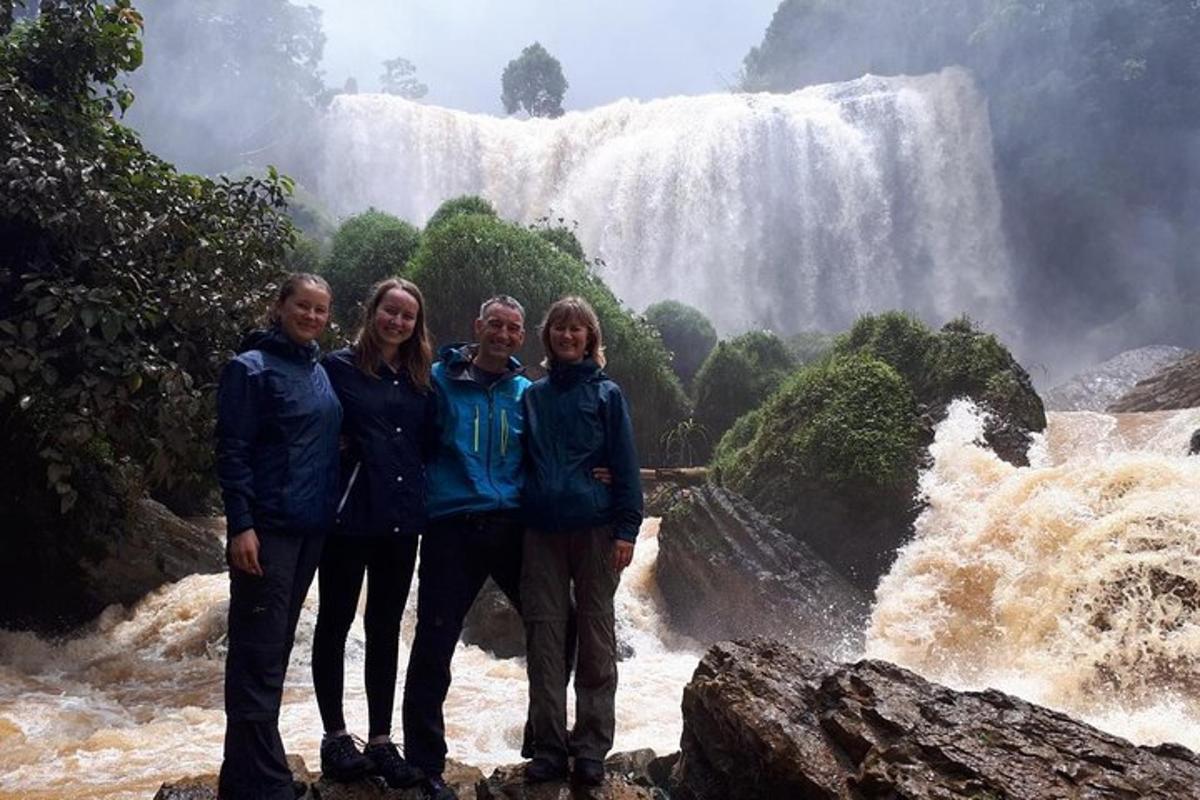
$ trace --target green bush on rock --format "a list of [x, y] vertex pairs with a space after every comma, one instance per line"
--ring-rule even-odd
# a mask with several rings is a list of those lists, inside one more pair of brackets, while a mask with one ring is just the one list
[[647, 308], [644, 315], [648, 322], [658, 330], [666, 347], [673, 354], [672, 367], [686, 387], [690, 385], [704, 361], [715, 347], [718, 339], [715, 329], [707, 317], [696, 308], [674, 300], [656, 302]]
[[482, 197], [471, 195], [465, 195], [450, 199], [442, 203], [429, 218], [426, 224], [426, 230], [434, 228], [446, 221], [460, 215], [469, 214], [497, 217], [497, 213], [491, 203]]
[[537, 329], [551, 302], [566, 294], [580, 294], [590, 300], [601, 320], [610, 364], [608, 371], [623, 387], [631, 405], [639, 453], [644, 463], [658, 463], [663, 455], [662, 435], [688, 416], [687, 400], [678, 381], [669, 368], [669, 357], [654, 329], [622, 308], [609, 289], [579, 260], [564, 253], [531, 230], [492, 216], [460, 213], [427, 228], [408, 275], [421, 287], [430, 309], [429, 326], [439, 344], [469, 341], [481, 301], [499, 292], [516, 297], [526, 308], [528, 331], [525, 346], [518, 356], [527, 365], [539, 364], [543, 355]]
[[330, 254], [322, 272], [329, 282], [334, 294], [333, 308], [337, 321], [347, 328], [357, 326], [361, 304], [372, 286], [378, 281], [401, 273], [420, 243], [421, 233], [412, 225], [389, 214], [373, 209], [346, 219], [334, 235]]

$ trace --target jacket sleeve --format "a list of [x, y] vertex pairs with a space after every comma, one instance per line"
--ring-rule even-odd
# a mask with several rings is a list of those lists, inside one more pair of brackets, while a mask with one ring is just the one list
[[440, 393], [435, 385], [431, 385], [429, 389], [424, 396], [424, 404], [420, 447], [422, 463], [428, 464], [436, 456], [440, 440], [440, 426], [441, 422], [440, 403]]
[[221, 374], [217, 397], [216, 454], [218, 477], [222, 492], [227, 522], [227, 536], [232, 537], [255, 526], [252, 510], [255, 502], [253, 463], [253, 451], [259, 431], [259, 399], [260, 387], [246, 364], [236, 359], [228, 363]]
[[639, 464], [634, 441], [632, 425], [626, 402], [620, 389], [615, 383], [610, 383], [604, 398], [604, 412], [605, 440], [609, 467], [613, 476], [612, 484], [614, 537], [632, 542], [636, 540], [643, 517], [643, 500]]

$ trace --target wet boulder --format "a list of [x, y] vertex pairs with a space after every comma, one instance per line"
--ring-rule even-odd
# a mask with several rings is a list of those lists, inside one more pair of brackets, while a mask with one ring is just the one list
[[1200, 352], [1176, 361], [1138, 383], [1109, 406], [1106, 411], [1115, 413], [1185, 409], [1200, 406]]
[[1024, 798], [1080, 797], [1149, 798], [1160, 800], [1200, 796], [1200, 757], [1177, 744], [1142, 748], [1061, 714], [996, 691], [956, 692], [887, 662], [868, 660], [842, 665], [777, 641], [757, 639], [719, 644], [709, 650], [684, 691], [681, 755], [671, 777], [672, 800], [708, 800], [712, 798], [836, 798], [840, 800], [892, 797], [926, 800], [961, 797]]
[[702, 642], [756, 635], [770, 635], [830, 651], [857, 647], [868, 608], [867, 598], [802, 541], [779, 531], [742, 496], [717, 486], [707, 485], [679, 490], [661, 522], [655, 580], [664, 598], [671, 627]]

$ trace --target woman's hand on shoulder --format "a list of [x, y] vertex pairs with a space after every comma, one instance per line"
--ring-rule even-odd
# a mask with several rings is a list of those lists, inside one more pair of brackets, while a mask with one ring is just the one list
[[259, 562], [260, 543], [256, 533], [252, 527], [239, 533], [229, 540], [229, 559], [231, 567], [245, 573], [261, 577], [264, 573]]
[[606, 486], [611, 486], [613, 481], [612, 471], [607, 466], [599, 466], [592, 469], [592, 477]]

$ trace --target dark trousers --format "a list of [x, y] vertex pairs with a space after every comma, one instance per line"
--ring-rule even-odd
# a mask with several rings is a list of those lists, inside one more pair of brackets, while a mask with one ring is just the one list
[[226, 719], [224, 754], [219, 780], [219, 796], [224, 800], [293, 800], [292, 778], [277, 725], [285, 676], [300, 612], [320, 557], [325, 534], [290, 531], [256, 531], [260, 543], [259, 560], [265, 575], [256, 577], [231, 568], [228, 640], [224, 688]]
[[[529, 678], [529, 718], [534, 756], [565, 764], [568, 756], [603, 760], [612, 746], [615, 727], [615, 694], [617, 686], [616, 643], [614, 625], [614, 597], [620, 575], [612, 566], [612, 528], [606, 526], [566, 532], [527, 531], [525, 536], [521, 588], [527, 637], [527, 666]], [[578, 646], [575, 681], [576, 707], [575, 726], [568, 740], [566, 706], [567, 664], [563, 656], [571, 615], [572, 584], [577, 616]]]
[[451, 663], [465, 617], [489, 575], [520, 612], [519, 589], [522, 549], [522, 527], [512, 511], [457, 516], [433, 521], [421, 541], [418, 580], [418, 620], [406, 676], [402, 709], [405, 759], [429, 775], [440, 775], [444, 769], [446, 751], [443, 706], [451, 681]]
[[389, 536], [379, 537], [332, 535], [327, 539], [318, 570], [319, 606], [313, 643], [312, 672], [317, 703], [326, 733], [346, 729], [343, 707], [345, 645], [350, 627], [356, 615], [364, 574], [367, 578], [367, 597], [364, 615], [365, 647], [365, 689], [368, 707], [369, 736], [390, 736], [397, 674], [400, 625], [414, 570], [418, 541], [416, 536]]

